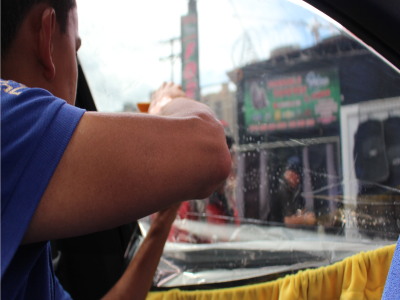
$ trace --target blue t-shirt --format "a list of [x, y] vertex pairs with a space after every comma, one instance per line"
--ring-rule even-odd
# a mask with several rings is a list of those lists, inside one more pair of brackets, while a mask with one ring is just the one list
[[382, 298], [382, 300], [396, 300], [400, 299], [400, 239], [399, 237], [392, 260], [388, 276], [386, 282]]
[[42, 300], [65, 299], [70, 299], [69, 295], [63, 290], [54, 274], [49, 242], [42, 242], [19, 246], [23, 236], [41, 198], [61, 158], [72, 135], [84, 112], [83, 110], [67, 104], [64, 100], [55, 97], [47, 91], [39, 88], [29, 88], [16, 82], [1, 80], [1, 232], [1, 289], [2, 299], [38, 299]]

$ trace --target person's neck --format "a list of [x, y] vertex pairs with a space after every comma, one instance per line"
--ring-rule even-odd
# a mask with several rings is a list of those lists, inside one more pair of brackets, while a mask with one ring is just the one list
[[21, 55], [9, 54], [5, 58], [1, 60], [1, 78], [5, 80], [12, 80], [16, 82], [21, 83], [29, 87], [37, 87], [46, 88], [46, 81], [42, 74], [40, 65], [23, 53]]
[[39, 58], [38, 51], [39, 30], [41, 14], [47, 4], [41, 3], [34, 6], [20, 26], [6, 52], [3, 52], [1, 56], [1, 77], [5, 80], [12, 80], [23, 84], [29, 87], [39, 87], [47, 89], [46, 86], [48, 85], [44, 76], [44, 68]]

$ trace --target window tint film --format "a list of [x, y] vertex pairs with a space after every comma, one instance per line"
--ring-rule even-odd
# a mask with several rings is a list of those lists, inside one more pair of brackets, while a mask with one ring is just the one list
[[[188, 96], [210, 106], [224, 127], [228, 146], [231, 152], [232, 166], [230, 176], [206, 199], [195, 199], [183, 203], [171, 231], [154, 280], [154, 286], [168, 287], [233, 281], [289, 272], [331, 264], [353, 254], [395, 243], [400, 233], [400, 79], [399, 72], [339, 24], [301, 2], [278, 0], [246, 0], [156, 1], [136, 3], [129, 1], [115, 0], [113, 6], [104, 1], [79, 3], [81, 35], [83, 42], [79, 57], [99, 111], [135, 111], [137, 102], [149, 102], [151, 93], [165, 80], [181, 83]], [[151, 215], [139, 221], [144, 236], [151, 223]]]

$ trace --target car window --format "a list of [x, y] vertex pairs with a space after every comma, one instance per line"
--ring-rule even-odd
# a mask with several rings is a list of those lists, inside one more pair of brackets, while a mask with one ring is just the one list
[[[99, 111], [135, 111], [137, 102], [149, 102], [151, 93], [165, 80], [181, 83], [188, 96], [209, 105], [223, 125], [232, 160], [231, 175], [206, 199], [196, 199], [183, 203], [173, 226], [154, 280], [154, 285], [164, 287], [192, 285], [239, 280], [327, 265], [359, 252], [375, 249], [396, 242], [400, 232], [400, 72], [342, 26], [301, 1], [257, 0], [146, 1], [139, 4], [129, 1], [115, 0], [112, 6], [104, 1], [86, 1], [79, 4], [80, 32], [83, 42], [79, 57]], [[151, 215], [139, 221], [144, 236], [151, 223]]]

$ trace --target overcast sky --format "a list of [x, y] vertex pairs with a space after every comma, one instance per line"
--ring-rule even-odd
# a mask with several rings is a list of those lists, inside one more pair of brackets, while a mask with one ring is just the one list
[[[158, 59], [171, 54], [170, 45], [161, 42], [180, 35], [180, 17], [187, 13], [187, 0], [156, 0], [140, 1], [118, 0], [78, 0], [79, 29], [82, 40], [82, 46], [78, 54], [99, 111], [121, 111], [125, 102], [135, 103], [148, 100], [150, 92], [154, 90], [164, 81], [170, 81], [171, 75], [170, 63]], [[302, 48], [315, 45], [315, 38], [310, 29], [317, 17], [319, 23], [327, 25], [327, 20], [292, 2], [277, 0], [198, 0], [200, 80], [203, 93], [218, 91], [220, 83], [229, 81], [226, 72], [247, 63], [253, 59], [263, 60], [268, 58], [271, 49], [281, 46], [298, 44]], [[180, 83], [181, 79], [181, 61], [176, 60], [174, 68], [174, 81]], [[329, 37], [333, 31], [328, 25], [320, 29], [321, 37]], [[175, 54], [180, 53], [180, 43], [175, 42]]]

